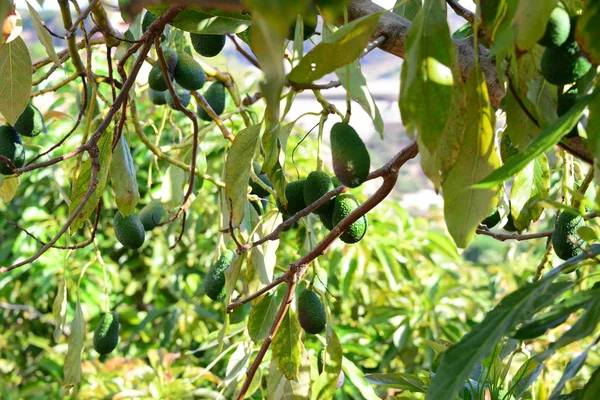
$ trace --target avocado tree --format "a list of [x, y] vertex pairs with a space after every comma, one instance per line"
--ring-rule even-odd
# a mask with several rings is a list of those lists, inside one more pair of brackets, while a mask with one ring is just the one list
[[[230, 318], [243, 307], [251, 307], [243, 326], [252, 342], [243, 349], [242, 377], [228, 388], [228, 395], [242, 400], [267, 384], [269, 398], [333, 398], [348, 369], [332, 319], [327, 290], [314, 266], [338, 238], [349, 246], [368, 236], [368, 214], [394, 190], [402, 166], [419, 154], [422, 170], [443, 198], [445, 225], [457, 248], [466, 248], [477, 234], [505, 241], [542, 239], [543, 257], [520, 288], [506, 296], [456, 343], [431, 343], [439, 354], [431, 371], [418, 375], [403, 373], [360, 375], [360, 395], [376, 399], [374, 387], [383, 386], [426, 395], [427, 399], [521, 398], [551, 356], [564, 346], [598, 333], [600, 297], [594, 274], [598, 254], [594, 189], [600, 182], [596, 168], [600, 150], [600, 101], [596, 68], [600, 60], [600, 4], [593, 0], [500, 0], [476, 2], [473, 13], [453, 0], [398, 0], [393, 9], [385, 9], [369, 0], [118, 1], [118, 9], [129, 27], [122, 33], [108, 19], [109, 4], [95, 0], [81, 8], [76, 1], [58, 0], [62, 21], [60, 31], [46, 24], [30, 4], [29, 12], [48, 57], [33, 62], [21, 33], [13, 1], [2, 2], [3, 39], [0, 51], [0, 111], [6, 124], [0, 127], [0, 196], [7, 207], [1, 215], [36, 248], [31, 255], [23, 258], [15, 248], [0, 261], [0, 278], [33, 266], [44, 254], [79, 254], [102, 261], [101, 241], [124, 250], [116, 258], [149, 245], [146, 236], [155, 229], [176, 229], [178, 233], [168, 246], [176, 250], [186, 235], [193, 202], [201, 197], [204, 182], [218, 189], [218, 230], [211, 233], [213, 266], [203, 274], [203, 295], [224, 304], [224, 324], [214, 337], [221, 345], [230, 332]], [[377, 48], [403, 59], [398, 100], [403, 122], [414, 141], [383, 163], [375, 164], [353, 123], [352, 109], [358, 105], [370, 115], [377, 130], [383, 135], [383, 122], [360, 68], [361, 57]], [[20, 195], [35, 196], [37, 192], [19, 190], [32, 175], [48, 173], [66, 177], [68, 184], [56, 193], [56, 228], [43, 240], [38, 229], [21, 225], [7, 214]], [[285, 119], [299, 91], [311, 92], [319, 103], [318, 148], [312, 172], [297, 177], [289, 168], [295, 149], [287, 144], [296, 122]], [[61, 274], [54, 303], [55, 339], [60, 340], [66, 321], [67, 286], [77, 292], [62, 382], [67, 392], [81, 381], [86, 328], [78, 287], [86, 279], [85, 266], [74, 288]], [[92, 338], [95, 351], [104, 356], [118, 348], [120, 317], [109, 301], [107, 271], [104, 267], [105, 302]], [[211, 67], [211, 58], [220, 54], [228, 40], [262, 76], [258, 87], [243, 87], [230, 72]], [[70, 129], [60, 139], [44, 140], [47, 119], [68, 117], [58, 112], [41, 114], [35, 98], [55, 92], [57, 109], [65, 101], [79, 104]], [[569, 320], [571, 326], [507, 378], [510, 361], [525, 341], [530, 341]], [[142, 187], [133, 154], [150, 154], [170, 190], [161, 197]], [[299, 226], [308, 246], [280, 272], [275, 267], [276, 249], [282, 234]], [[586, 357], [600, 339], [600, 335], [569, 363], [549, 397], [558, 399], [567, 383], [585, 365]], [[219, 131], [220, 168], [207, 168], [203, 147], [208, 131]], [[595, 370], [585, 385], [565, 398], [592, 399], [600, 392], [600, 369]], [[150, 135], [144, 121], [153, 117], [140, 104], [147, 100], [164, 111], [160, 129]], [[317, 335], [324, 345], [314, 372], [304, 345], [308, 335]], [[362, 203], [349, 190], [379, 178], [378, 189]], [[327, 89], [344, 87], [347, 105], [341, 110], [328, 100]], [[452, 35], [446, 18], [449, 9], [465, 19], [465, 25]], [[326, 171], [321, 144], [327, 136], [331, 146], [333, 172]], [[542, 231], [535, 225], [544, 213], [557, 216], [554, 229]], [[159, 136], [167, 123], [179, 134], [166, 145]], [[52, 37], [60, 40], [65, 49], [56, 51]], [[336, 122], [328, 133], [324, 126], [328, 119]], [[305, 52], [306, 40], [317, 44]], [[332, 73], [337, 80], [321, 81]]]

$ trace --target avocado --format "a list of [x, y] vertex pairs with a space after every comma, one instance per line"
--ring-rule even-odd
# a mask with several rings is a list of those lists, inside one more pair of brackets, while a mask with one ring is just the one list
[[19, 117], [15, 123], [14, 128], [21, 136], [34, 137], [38, 135], [43, 132], [46, 133], [46, 128], [43, 116], [41, 112], [30, 102], [23, 112]]
[[[148, 81], [150, 88], [159, 91], [164, 91], [168, 89], [167, 84], [165, 80], [161, 69], [159, 60], [157, 60], [150, 71], [148, 78]], [[177, 54], [174, 50], [168, 49], [164, 49], [163, 54], [167, 67], [168, 75], [172, 81], [174, 74], [174, 72], [178, 63], [178, 58]]]
[[307, 207], [304, 198], [304, 193], [305, 179], [301, 179], [287, 183], [285, 189], [285, 196], [287, 200], [287, 207], [285, 212], [291, 216], [292, 216]]
[[518, 150], [513, 145], [510, 136], [507, 132], [503, 132], [500, 143], [500, 155], [502, 161], [505, 165], [509, 158], [510, 158], [518, 153]]
[[[184, 108], [190, 104], [191, 99], [191, 95], [190, 91], [182, 88], [176, 84], [174, 87], [176, 92], [180, 99], [181, 103]], [[165, 94], [166, 101], [170, 108], [177, 110], [174, 100], [169, 91], [166, 91]]]
[[156, 227], [158, 223], [160, 223], [164, 214], [164, 208], [160, 200], [155, 199], [142, 208], [139, 214], [139, 219], [143, 226], [145, 231], [150, 231]]
[[117, 240], [125, 247], [132, 249], [137, 249], [143, 245], [145, 238], [144, 227], [138, 217], [138, 216], [133, 213], [126, 217], [125, 218], [118, 210], [114, 217], [114, 227]]
[[[260, 198], [264, 198], [269, 197], [270, 193], [264, 189], [257, 183], [250, 179], [249, 181], [249, 185], [252, 189], [251, 193], [259, 197]], [[257, 162], [253, 162], [253, 168], [255, 173], [261, 181], [271, 188], [275, 188], [265, 173], [261, 173], [261, 166]]]
[[[204, 97], [215, 113], [217, 115], [221, 115], [225, 108], [225, 86], [219, 82], [215, 82], [208, 88], [204, 94]], [[211, 117], [208, 114], [199, 104], [197, 108], [197, 113], [199, 118], [205, 121], [212, 121]]]
[[[20, 136], [14, 128], [8, 125], [0, 126], [0, 155], [1, 155], [11, 160], [15, 167], [19, 168], [23, 166], [25, 161], [25, 151]], [[7, 175], [12, 175], [13, 171], [4, 160], [0, 160], [0, 174]]]
[[[564, 93], [563, 93], [558, 96], [557, 113], [559, 117], [565, 114], [575, 104], [577, 97], [578, 93], [578, 89], [576, 87], [572, 87]], [[569, 138], [577, 137], [578, 133], [577, 126], [576, 126], [564, 137]]]
[[[584, 243], [577, 233], [578, 229], [583, 226], [585, 222], [583, 217], [577, 210], [567, 209], [560, 213], [557, 219], [551, 239], [556, 255], [563, 260], [566, 260], [582, 253], [581, 247]], [[575, 242], [570, 239], [573, 238]]]
[[538, 42], [542, 46], [555, 48], [561, 46], [568, 38], [571, 28], [570, 20], [568, 12], [564, 9], [560, 7], [556, 7], [551, 14], [545, 30], [544, 35]]
[[501, 219], [498, 207], [496, 207], [492, 213], [481, 222], [481, 225], [485, 225], [488, 228], [492, 228], [496, 226], [500, 221]]
[[[317, 357], [317, 361], [318, 373], [320, 376], [323, 372], [325, 350], [325, 349], [326, 348], [323, 348], [318, 352]], [[345, 379], [345, 375], [343, 371], [344, 370], [340, 370], [340, 375], [339, 373], [338, 381], [336, 385], [336, 389], [338, 389], [342, 386], [343, 386]]]
[[[331, 178], [325, 171], [313, 171], [307, 176], [304, 186], [304, 200], [307, 206], [312, 204], [325, 194], [333, 190], [334, 188]], [[315, 214], [328, 214], [333, 208], [334, 203], [333, 199], [316, 209]]]
[[202, 34], [190, 33], [190, 37], [192, 45], [196, 52], [205, 57], [213, 57], [217, 55], [221, 52], [225, 45], [226, 39], [225, 35], [218, 35]]
[[333, 223], [333, 210], [331, 210], [331, 212], [319, 214], [319, 218], [321, 222], [327, 230], [331, 231], [335, 225]]
[[[315, 11], [311, 11], [307, 15], [303, 17], [303, 40], [305, 41], [311, 37], [315, 32], [317, 27], [318, 21], [317, 15]], [[296, 27], [296, 22], [290, 28], [288, 35], [288, 40], [294, 40]]]
[[355, 130], [348, 124], [343, 122], [334, 124], [331, 130], [330, 134], [333, 168], [336, 176], [343, 185], [353, 188], [359, 186], [367, 179], [370, 168], [370, 157], [365, 145]]
[[118, 314], [113, 311], [103, 314], [97, 327], [94, 332], [93, 341], [93, 347], [99, 354], [103, 355], [111, 353], [116, 347], [119, 341], [119, 323]]
[[208, 272], [205, 281], [205, 285], [204, 289], [207, 296], [213, 300], [222, 300], [225, 296], [225, 271], [229, 268], [236, 256], [235, 252], [231, 250], [226, 250]]
[[570, 39], [558, 48], [546, 48], [542, 56], [541, 63], [541, 73], [548, 82], [555, 85], [565, 85], [576, 81], [582, 78], [591, 68], [591, 63], [585, 57], [581, 56], [578, 44], [574, 40]]
[[325, 309], [319, 297], [315, 292], [304, 289], [298, 297], [297, 302], [298, 316], [301, 327], [308, 333], [313, 334], [321, 333], [324, 329], [327, 321]]
[[156, 105], [163, 105], [167, 104], [167, 101], [166, 96], [168, 92], [169, 91], [158, 91], [151, 88], [149, 88], [149, 96], [152, 103]]
[[184, 52], [177, 52], [178, 60], [174, 72], [174, 79], [182, 88], [190, 90], [198, 90], [202, 88], [206, 81], [206, 75], [200, 64], [190, 55]]
[[[344, 193], [336, 197], [333, 211], [332, 222], [333, 226], [337, 225], [342, 220], [353, 212], [359, 206], [359, 202], [355, 197], [348, 193]], [[346, 243], [351, 244], [358, 242], [363, 238], [366, 232], [368, 223], [367, 222], [366, 216], [363, 215], [349, 226], [339, 238]]]

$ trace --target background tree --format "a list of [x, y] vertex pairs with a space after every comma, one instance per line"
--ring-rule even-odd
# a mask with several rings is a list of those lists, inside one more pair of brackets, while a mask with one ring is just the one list
[[[599, 250], [595, 221], [598, 100], [596, 84], [598, 5], [593, 1], [498, 1], [477, 3], [474, 13], [451, 0], [402, 0], [390, 11], [368, 0], [336, 1], [217, 1], [88, 3], [58, 0], [63, 25], [56, 33], [29, 3], [27, 8], [47, 57], [33, 63], [19, 26], [19, 14], [11, 1], [2, 3], [3, 41], [0, 54], [0, 111], [6, 123], [0, 130], [0, 195], [2, 204], [0, 290], [6, 331], [2, 337], [6, 397], [59, 396], [58, 381], [64, 394], [95, 396], [281, 398], [377, 398], [381, 395], [435, 399], [596, 398], [600, 372], [591, 370], [600, 314], [600, 299], [594, 271]], [[403, 58], [399, 103], [403, 121], [414, 142], [377, 166], [352, 123], [352, 107], [363, 106], [382, 135], [384, 126], [360, 68], [361, 57], [377, 48]], [[401, 168], [419, 153], [422, 170], [444, 198], [444, 221], [452, 241], [391, 205], [378, 207], [395, 187]], [[511, 291], [498, 302], [495, 271], [456, 272], [470, 253], [458, 254], [479, 235], [503, 241], [532, 242], [516, 248], [523, 253], [523, 272], [507, 281]], [[232, 73], [209, 66], [228, 40], [262, 74], [257, 87], [240, 85]], [[317, 141], [293, 134], [297, 122], [286, 119], [299, 91], [311, 91], [320, 104]], [[565, 345], [581, 346], [560, 377], [547, 364]], [[347, 93], [344, 111], [327, 100], [327, 89], [343, 86]], [[464, 27], [451, 34], [447, 20], [447, 6], [466, 20]], [[107, 15], [116, 6], [129, 27], [121, 33]], [[121, 383], [123, 375], [147, 367], [153, 377]], [[330, 137], [333, 174], [325, 169], [324, 137]], [[380, 178], [378, 189], [365, 200], [360, 185]], [[54, 102], [43, 115], [37, 98], [48, 94]], [[321, 41], [307, 52], [303, 43], [319, 31]], [[459, 281], [490, 282], [489, 287], [463, 286]], [[93, 371], [101, 371], [100, 386], [88, 383]], [[52, 37], [62, 40], [64, 49], [56, 52]], [[337, 121], [328, 133], [324, 126], [328, 118]], [[321, 82], [328, 74], [337, 74], [337, 81]], [[132, 358], [108, 358], [117, 352]], [[546, 367], [550, 378], [538, 377]]]

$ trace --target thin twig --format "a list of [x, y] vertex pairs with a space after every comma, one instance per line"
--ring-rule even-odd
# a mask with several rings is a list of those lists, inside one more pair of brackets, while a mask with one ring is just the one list
[[460, 16], [466, 20], [472, 25], [474, 25], [475, 19], [475, 14], [471, 11], [465, 8], [461, 5], [455, 0], [446, 0], [446, 2], [453, 10], [456, 14]]
[[528, 234], [505, 234], [501, 233], [493, 232], [485, 228], [479, 227], [476, 231], [477, 234], [491, 237], [499, 241], [514, 240], [519, 241], [523, 241], [548, 237], [552, 235], [553, 230], [536, 233]]
[[228, 35], [228, 36], [234, 44], [236, 48], [236, 50], [254, 66], [259, 69], [261, 69], [261, 67], [258, 61], [252, 56], [239, 44], [235, 35]]

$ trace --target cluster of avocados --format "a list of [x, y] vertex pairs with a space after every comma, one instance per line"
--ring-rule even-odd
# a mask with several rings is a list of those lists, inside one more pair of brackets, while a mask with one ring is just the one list
[[125, 247], [131, 249], [137, 249], [141, 247], [145, 240], [145, 231], [152, 231], [161, 221], [165, 212], [163, 205], [159, 200], [153, 200], [140, 210], [139, 216], [133, 213], [125, 216], [119, 211], [116, 212], [113, 222], [115, 231], [115, 235], [118, 241]]
[[[17, 168], [23, 167], [25, 160], [25, 150], [20, 136], [35, 137], [46, 132], [46, 128], [43, 117], [40, 111], [30, 102], [26, 107], [13, 126], [7, 124], [0, 127], [0, 154], [10, 160], [13, 165]], [[6, 161], [0, 159], [0, 174], [5, 175], [11, 175], [14, 173]]]
[[538, 43], [546, 48], [542, 56], [541, 65], [541, 73], [548, 82], [555, 85], [566, 85], [579, 80], [591, 69], [591, 63], [581, 54], [579, 46], [576, 42], [574, 37], [574, 33], [577, 20], [577, 16], [570, 16], [560, 2], [559, 6], [554, 9], [546, 28], [544, 35]]

